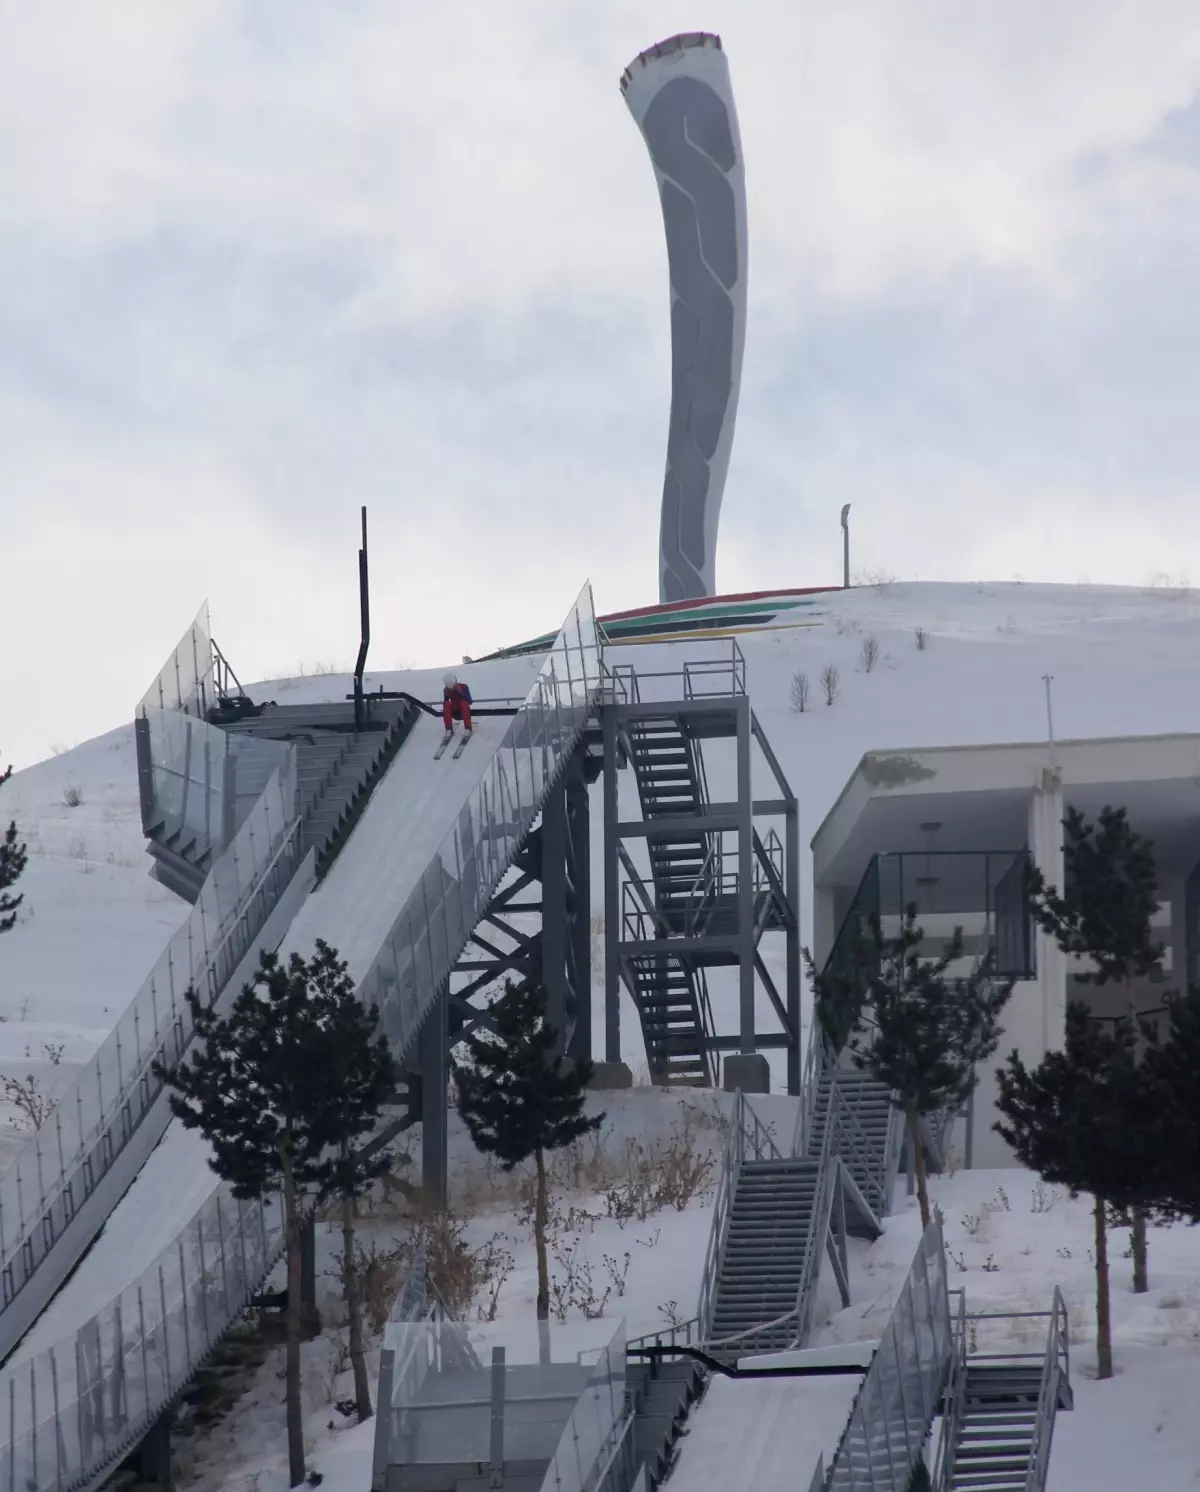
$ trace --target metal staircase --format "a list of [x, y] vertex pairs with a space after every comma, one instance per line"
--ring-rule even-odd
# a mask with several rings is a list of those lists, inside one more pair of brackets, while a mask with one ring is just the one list
[[678, 1458], [678, 1443], [690, 1412], [704, 1394], [708, 1381], [706, 1373], [695, 1361], [686, 1358], [641, 1360], [630, 1357], [626, 1369], [626, 1394], [634, 1416], [634, 1465], [645, 1467], [647, 1486], [652, 1489], [661, 1485], [671, 1473]]
[[950, 1485], [952, 1489], [975, 1489], [979, 1492], [998, 1492], [1005, 1488], [1025, 1488], [1032, 1453], [1041, 1380], [1040, 1363], [1018, 1360], [966, 1365], [963, 1411], [958, 1430], [954, 1469]]
[[733, 1357], [802, 1346], [810, 1328], [822, 1255], [828, 1253], [843, 1304], [849, 1305], [846, 1235], [875, 1239], [881, 1232], [880, 1223], [842, 1156], [859, 1151], [865, 1176], [874, 1175], [863, 1142], [836, 1083], [826, 1084], [815, 1107], [821, 1123], [799, 1123], [787, 1155], [739, 1092], [722, 1178], [718, 1188], [698, 1314], [699, 1331], [707, 1347]]
[[953, 1360], [944, 1397], [943, 1420], [934, 1485], [938, 1492], [1042, 1492], [1045, 1485], [1056, 1414], [1074, 1407], [1069, 1374], [1069, 1339], [1066, 1307], [1057, 1287], [1049, 1313], [1025, 1313], [1023, 1319], [1039, 1316], [1049, 1321], [1045, 1353], [968, 1353], [966, 1323], [1006, 1322], [1007, 1316], [988, 1313], [967, 1317], [961, 1294], [954, 1336]]
[[672, 954], [633, 955], [626, 962], [641, 1023], [652, 1080], [670, 1086], [715, 1086], [715, 1076], [703, 1033], [711, 1028], [705, 970], [691, 967], [681, 956]]
[[804, 1280], [806, 1258], [821, 1189], [820, 1160], [777, 1158], [743, 1163], [737, 1176], [709, 1337], [721, 1341], [752, 1338], [751, 1351], [770, 1351], [793, 1346], [798, 1333], [794, 1313]]
[[[667, 953], [630, 956], [625, 962], [628, 984], [640, 1018], [652, 1082], [679, 1085], [714, 1086], [716, 1076], [709, 1053], [712, 1024], [703, 969], [682, 954]], [[633, 722], [628, 729], [629, 752], [644, 817], [652, 822], [675, 816], [693, 818], [702, 812], [707, 796], [701, 756], [676, 719]], [[702, 903], [714, 870], [711, 837], [687, 828], [678, 835], [659, 833], [648, 841], [654, 901], [630, 908], [629, 897], [642, 883], [632, 874], [626, 885], [626, 933], [637, 938], [643, 910], [658, 933], [665, 937], [693, 930], [698, 899]]]
[[305, 849], [315, 849], [318, 880], [326, 873], [366, 805], [366, 801], [412, 729], [418, 714], [416, 707], [406, 700], [367, 701], [369, 714], [364, 729], [355, 729], [354, 705], [340, 702], [305, 706], [266, 706], [261, 715], [229, 726], [231, 733], [291, 741], [297, 746], [299, 801]]
[[822, 1064], [818, 1073], [807, 1150], [814, 1155], [820, 1151], [830, 1110], [829, 1091], [835, 1082], [845, 1106], [844, 1133], [835, 1138], [835, 1147], [870, 1210], [870, 1219], [861, 1218], [856, 1209], [847, 1218], [851, 1234], [859, 1237], [856, 1225], [876, 1228], [866, 1236], [878, 1236], [878, 1219], [891, 1211], [891, 1192], [898, 1162], [897, 1113], [886, 1086], [865, 1073]]
[[[302, 852], [315, 849], [318, 880], [327, 872], [376, 785], [411, 730], [418, 712], [410, 702], [402, 701], [370, 701], [372, 712], [365, 729], [356, 730], [353, 705], [339, 702], [289, 706], [265, 705], [258, 714], [243, 716], [217, 727], [190, 720], [185, 727], [198, 741], [196, 751], [219, 762], [228, 804], [226, 825], [208, 833], [165, 809], [160, 795], [144, 796], [143, 826], [155, 864], [155, 878], [194, 904], [221, 844], [218, 835], [240, 826], [237, 804], [253, 804], [275, 761], [271, 745], [295, 748], [298, 809], [302, 827]], [[147, 751], [139, 735], [139, 757]], [[216, 750], [209, 750], [211, 737], [217, 738]]]

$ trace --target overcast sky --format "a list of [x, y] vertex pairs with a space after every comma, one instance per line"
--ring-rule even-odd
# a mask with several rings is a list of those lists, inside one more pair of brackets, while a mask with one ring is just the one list
[[910, 578], [1145, 582], [1156, 573], [1200, 579], [1200, 9], [1193, 0], [880, 0], [473, 0], [415, 6], [392, 0], [0, 0], [0, 759], [24, 764], [124, 721], [206, 595], [219, 642], [244, 679], [354, 656], [358, 505], [371, 509], [375, 667], [450, 662], [553, 626], [589, 575], [602, 612], [657, 601], [657, 534], [669, 390], [666, 253], [651, 167], [617, 82], [636, 52], [679, 29], [722, 34], [740, 115], [749, 197], [750, 299], [743, 388], [716, 559], [721, 590], [819, 584], [839, 578], [839, 506], [853, 502], [857, 568]]

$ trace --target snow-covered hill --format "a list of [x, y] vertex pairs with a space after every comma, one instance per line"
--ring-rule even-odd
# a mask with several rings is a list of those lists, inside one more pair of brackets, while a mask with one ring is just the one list
[[[902, 585], [858, 589], [822, 598], [821, 626], [740, 638], [753, 706], [800, 800], [802, 844], [806, 845], [860, 758], [869, 749], [1045, 739], [1047, 726], [1044, 675], [1052, 676], [1055, 732], [1059, 739], [1200, 730], [1200, 687], [1191, 664], [1200, 638], [1200, 593], [1087, 587]], [[60, 1090], [111, 1027], [188, 908], [150, 878], [141, 839], [131, 725], [21, 772], [0, 793], [0, 821], [15, 817], [31, 851], [19, 924], [0, 941], [0, 1072]], [[974, 1173], [937, 1182], [950, 1244], [963, 1256], [972, 1302], [1044, 1304], [1053, 1282], [1062, 1282], [1072, 1306], [1078, 1408], [1057, 1430], [1052, 1487], [1128, 1487], [1149, 1445], [1160, 1487], [1181, 1488], [1200, 1482], [1200, 1467], [1181, 1382], [1200, 1371], [1200, 1254], [1194, 1233], [1181, 1229], [1152, 1240], [1152, 1294], [1135, 1301], [1117, 1274], [1117, 1354], [1122, 1373], [1112, 1384], [1089, 1384], [1089, 1238], [1086, 1211], [1060, 1198], [1045, 1216], [1032, 1209], [1032, 1180], [1021, 1173]], [[634, 1240], [599, 1222], [586, 1239], [599, 1275], [603, 1253], [631, 1254], [627, 1292], [605, 1310], [628, 1310], [632, 1332], [658, 1327], [668, 1298], [683, 1315], [693, 1310], [709, 1216], [696, 1200], [681, 1214], [665, 1213]], [[877, 1336], [916, 1243], [912, 1212], [901, 1212], [877, 1245], [855, 1251], [855, 1305], [829, 1317], [828, 1333], [837, 1338]], [[261, 1471], [260, 1492], [281, 1484], [268, 1422], [278, 1411], [271, 1380], [216, 1432], [200, 1485], [239, 1488]], [[313, 1404], [311, 1431], [327, 1488], [360, 1488], [369, 1459], [370, 1430], [326, 1435], [330, 1411]], [[507, 1232], [516, 1260], [500, 1313], [529, 1311], [530, 1258], [511, 1210], [489, 1210], [475, 1196], [472, 1230]], [[459, 666], [477, 697], [522, 695], [537, 668], [537, 659]], [[611, 656], [646, 671], [679, 669], [683, 659], [717, 655], [732, 644], [717, 641], [618, 649]], [[252, 694], [284, 703], [345, 697], [345, 676], [315, 676], [251, 687]], [[370, 676], [370, 683], [434, 698], [440, 693], [440, 670]], [[1012, 1210], [986, 1214], [994, 1270], [981, 1239], [966, 1227], [1003, 1184]], [[714, 795], [732, 794], [732, 763], [714, 746], [707, 775]], [[809, 674], [815, 702], [803, 715], [792, 709], [788, 685], [797, 671]], [[816, 677], [828, 662], [841, 672], [841, 691], [832, 707], [820, 700]], [[629, 1006], [622, 1025], [625, 1055], [636, 1068], [643, 1063], [636, 1021]], [[609, 1102], [614, 1115], [662, 1096], [635, 1093]], [[12, 1107], [0, 1114], [0, 1138], [19, 1139]], [[878, 642], [879, 660], [868, 673], [861, 659], [866, 637]], [[634, 813], [634, 784], [622, 780], [623, 810]]]

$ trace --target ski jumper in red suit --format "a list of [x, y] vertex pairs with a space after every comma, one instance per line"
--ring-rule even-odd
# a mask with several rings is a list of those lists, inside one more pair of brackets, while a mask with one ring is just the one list
[[452, 722], [457, 719], [462, 721], [465, 731], [472, 731], [471, 706], [471, 696], [468, 686], [462, 683], [458, 683], [453, 686], [444, 688], [443, 713], [443, 723], [447, 732], [452, 731]]

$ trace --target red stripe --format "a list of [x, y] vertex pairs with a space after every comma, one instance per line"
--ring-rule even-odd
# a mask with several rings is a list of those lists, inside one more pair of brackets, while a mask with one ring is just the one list
[[819, 586], [815, 587], [776, 590], [768, 590], [689, 599], [607, 614], [597, 619], [602, 623], [685, 610], [703, 606], [762, 600], [770, 598], [821, 594], [843, 589], [838, 586]]

